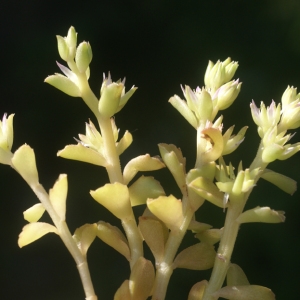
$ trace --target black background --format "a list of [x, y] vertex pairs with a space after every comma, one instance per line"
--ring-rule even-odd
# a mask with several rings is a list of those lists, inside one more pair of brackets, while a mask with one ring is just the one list
[[[71, 231], [83, 224], [104, 220], [118, 226], [120, 222], [93, 200], [89, 195], [89, 190], [96, 189], [107, 182], [107, 176], [104, 169], [56, 157], [56, 153], [67, 144], [75, 143], [72, 138], [85, 131], [85, 123], [92, 115], [79, 98], [71, 98], [43, 82], [45, 77], [59, 71], [55, 63], [60, 60], [57, 50], [55, 34], [65, 36], [70, 26], [75, 26], [79, 41], [86, 40], [91, 43], [94, 55], [91, 67], [91, 87], [98, 96], [103, 72], [111, 71], [114, 80], [126, 76], [128, 89], [134, 84], [139, 88], [126, 106], [115, 118], [121, 135], [127, 128], [133, 135], [134, 143], [121, 157], [122, 165], [135, 156], [147, 153], [158, 155], [157, 143], [173, 143], [180, 147], [187, 158], [187, 167], [192, 169], [195, 159], [195, 131], [167, 101], [174, 94], [182, 95], [179, 84], [189, 84], [192, 88], [203, 85], [203, 76], [209, 59], [214, 61], [231, 57], [240, 65], [235, 77], [243, 82], [241, 94], [231, 108], [223, 113], [225, 129], [236, 123], [236, 131], [245, 124], [250, 127], [244, 142], [237, 151], [226, 159], [236, 164], [242, 159], [245, 167], [249, 166], [255, 154], [259, 141], [250, 113], [249, 104], [253, 98], [257, 104], [263, 99], [267, 105], [273, 99], [278, 102], [287, 85], [300, 86], [300, 2], [296, 0], [208, 1], [119, 1], [19, 1], [10, 0], [0, 3], [0, 113], [15, 113], [13, 152], [25, 142], [35, 149], [40, 181], [46, 189], [50, 189], [60, 173], [68, 173], [69, 189], [67, 204], [67, 220]], [[0, 237], [1, 245], [0, 298], [4, 300], [21, 299], [38, 300], [85, 299], [74, 262], [58, 237], [50, 234], [22, 249], [18, 249], [17, 238], [24, 224], [23, 211], [38, 201], [30, 189], [14, 171], [6, 166], [0, 165]], [[265, 206], [286, 211], [287, 221], [283, 224], [246, 224], [241, 227], [232, 260], [243, 268], [251, 284], [263, 285], [271, 288], [279, 299], [298, 299], [300, 274], [299, 243], [299, 191], [291, 197], [262, 180], [255, 189], [246, 207]], [[124, 258], [97, 239], [89, 250], [89, 262], [93, 280], [99, 299], [113, 299], [114, 292], [129, 275], [129, 267]], [[195, 282], [209, 278], [210, 271], [174, 270], [166, 299], [186, 299], [190, 288]], [[221, 228], [226, 214], [206, 202], [197, 215], [198, 219]], [[272, 163], [271, 168], [299, 181], [299, 153], [289, 160]], [[163, 183], [168, 194], [180, 195], [166, 169], [152, 174]], [[197, 242], [188, 232], [185, 246]], [[297, 134], [291, 142], [300, 141]], [[137, 215], [142, 212], [142, 208], [136, 208]]]

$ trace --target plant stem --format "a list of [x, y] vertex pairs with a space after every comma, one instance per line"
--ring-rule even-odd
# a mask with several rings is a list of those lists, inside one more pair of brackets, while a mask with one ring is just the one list
[[132, 218], [128, 219], [123, 219], [122, 221], [122, 225], [126, 234], [128, 241], [129, 246], [131, 255], [130, 264], [130, 268], [132, 269], [137, 260], [142, 256], [143, 256], [143, 240], [140, 232], [137, 226], [137, 224], [133, 214], [132, 213]]
[[173, 272], [173, 266], [172, 266], [175, 256], [183, 238], [185, 234], [190, 223], [194, 213], [194, 211], [188, 207], [185, 214], [183, 222], [179, 230], [171, 230], [167, 241], [165, 247], [165, 254], [163, 260], [159, 264], [156, 269], [156, 275], [153, 290], [152, 300], [161, 300], [165, 299], [167, 289], [170, 278]]
[[30, 186], [49, 214], [52, 220], [58, 231], [60, 237], [71, 254], [75, 261], [79, 272], [83, 287], [85, 292], [86, 300], [97, 300], [97, 296], [95, 294], [90, 274], [87, 263], [86, 256], [82, 254], [77, 246], [75, 241], [72, 236], [65, 221], [60, 219], [60, 218], [52, 207], [48, 194], [42, 186], [43, 185], [37, 184], [39, 185], [32, 185]]
[[118, 156], [115, 142], [110, 118], [105, 118], [101, 116], [97, 117], [99, 125], [101, 132], [101, 133], [103, 140], [104, 149], [104, 153], [103, 153], [107, 162], [107, 166], [106, 168], [109, 178], [110, 182], [113, 183], [115, 182], [124, 183], [123, 176], [121, 170], [120, 161]]
[[227, 211], [224, 229], [216, 257], [213, 269], [208, 285], [205, 290], [202, 300], [212, 300], [216, 299], [212, 296], [213, 293], [221, 288], [225, 279], [230, 262], [231, 258], [238, 232], [240, 224], [236, 221], [237, 217], [241, 214], [244, 208], [245, 202], [242, 198], [240, 202], [241, 203], [237, 202], [230, 205], [229, 206]]

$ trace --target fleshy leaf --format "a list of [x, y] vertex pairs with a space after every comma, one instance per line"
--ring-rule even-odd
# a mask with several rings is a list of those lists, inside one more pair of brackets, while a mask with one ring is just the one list
[[245, 274], [241, 268], [236, 264], [230, 264], [229, 268], [227, 272], [227, 284], [228, 286], [243, 285], [250, 285], [250, 284]]
[[76, 144], [78, 145], [67, 145], [64, 149], [59, 151], [56, 155], [64, 158], [81, 161], [101, 166], [106, 166], [106, 161], [104, 157], [98, 152], [92, 149], [86, 147], [81, 144]]
[[12, 159], [12, 163], [14, 167], [23, 178], [29, 185], [34, 185], [38, 184], [39, 179], [38, 178], [38, 174], [36, 166], [35, 155], [33, 149], [29, 146], [25, 144], [24, 144], [16, 151], [15, 152]]
[[137, 173], [139, 171], [151, 171], [160, 169], [166, 166], [161, 162], [162, 161], [158, 158], [154, 157], [150, 157], [150, 156], [151, 155], [147, 154], [146, 155], [142, 155], [137, 157], [133, 159], [128, 162], [124, 169], [123, 175], [125, 184], [128, 184]]
[[119, 287], [114, 296], [114, 300], [131, 300], [131, 297], [129, 287], [129, 280], [125, 280], [120, 287]]
[[129, 261], [130, 261], [130, 252], [127, 240], [126, 238], [119, 228], [108, 223], [101, 221], [97, 223], [97, 231], [96, 233], [99, 238], [104, 242], [113, 248], [120, 253]]
[[50, 189], [49, 194], [50, 201], [54, 209], [59, 216], [62, 221], [66, 220], [65, 219], [66, 209], [66, 200], [68, 189], [67, 175], [65, 174], [61, 174], [58, 179], [55, 183], [52, 189]]
[[116, 144], [117, 152], [118, 155], [120, 155], [129, 147], [132, 142], [133, 141], [132, 136], [127, 130], [124, 134], [124, 135], [120, 141]]
[[216, 253], [213, 246], [206, 243], [199, 243], [185, 249], [178, 254], [175, 259], [173, 264], [173, 268], [184, 268], [194, 270], [205, 270], [213, 267], [215, 259]]
[[182, 209], [182, 201], [177, 199], [172, 195], [168, 196], [161, 196], [155, 199], [148, 199], [147, 201], [147, 205], [150, 211], [159, 219], [164, 223], [165, 223], [168, 228], [172, 230], [175, 229], [179, 229], [184, 219]]
[[156, 198], [165, 194], [163, 189], [159, 182], [152, 177], [148, 177], [142, 176], [132, 184], [129, 188], [129, 192], [130, 196], [131, 206], [142, 205], [140, 204], [145, 204], [148, 198]]
[[74, 235], [73, 234], [73, 239], [75, 240], [78, 247], [83, 255], [86, 255], [88, 249], [94, 240], [96, 236], [97, 228], [97, 224], [93, 223], [95, 224], [86, 224], [76, 229]]
[[265, 287], [256, 285], [243, 285], [239, 286], [227, 286], [222, 288], [211, 295], [217, 299], [220, 297], [227, 299], [234, 300], [275, 300], [275, 296], [273, 292], [269, 289]]
[[117, 182], [111, 184], [107, 184], [100, 188], [95, 191], [90, 191], [91, 196], [98, 202], [105, 207], [119, 219], [125, 218], [132, 215], [132, 211], [129, 196], [129, 192], [127, 186]]
[[80, 97], [81, 95], [81, 93], [79, 89], [75, 83], [67, 77], [64, 76], [60, 74], [57, 74], [49, 76], [45, 79], [46, 84], [47, 83], [48, 83], [58, 89], [70, 96], [75, 97]]
[[197, 119], [195, 115], [190, 109], [187, 104], [187, 102], [181, 99], [176, 95], [175, 94], [173, 98], [172, 96], [169, 100], [169, 101], [175, 109], [177, 109], [182, 116], [196, 129], [197, 129], [198, 123]]
[[140, 217], [139, 220], [139, 228], [145, 241], [149, 247], [152, 253], [155, 258], [155, 263], [159, 263], [163, 257], [164, 253], [164, 247], [166, 240], [167, 234], [165, 234], [166, 229], [161, 222], [150, 217]]
[[286, 176], [268, 169], [265, 169], [261, 176], [261, 178], [262, 178], [268, 181], [276, 186], [285, 192], [292, 195], [297, 189], [297, 182], [294, 180]]
[[151, 294], [155, 276], [154, 268], [151, 262], [142, 257], [140, 257], [136, 262], [133, 267], [131, 271], [131, 273], [129, 281], [129, 287], [131, 296], [131, 300], [146, 300]]
[[224, 194], [223, 193], [219, 191], [218, 187], [211, 181], [203, 177], [198, 177], [198, 178], [192, 181], [189, 185], [196, 193], [202, 197], [215, 205], [223, 208], [224, 207], [223, 198], [224, 198]]
[[52, 232], [58, 234], [57, 228], [54, 226], [47, 223], [39, 222], [34, 222], [28, 224], [23, 227], [22, 231], [19, 236], [18, 243], [19, 247], [21, 248], [33, 242], [48, 233]]
[[159, 144], [159, 148], [161, 156], [164, 162], [172, 174], [180, 190], [184, 189], [186, 185], [185, 178], [185, 158], [183, 158], [182, 154], [180, 149], [175, 146], [176, 145]]
[[37, 222], [42, 216], [45, 211], [45, 209], [42, 203], [37, 203], [25, 211], [23, 213], [25, 221], [26, 220], [31, 223], [33, 222]]
[[194, 236], [197, 238], [202, 242], [209, 243], [207, 244], [213, 245], [218, 242], [220, 241], [222, 234], [222, 230], [220, 229], [210, 229], [203, 232], [198, 233]]
[[261, 207], [257, 206], [256, 208], [250, 209], [242, 213], [236, 220], [237, 222], [242, 223], [260, 222], [267, 223], [280, 223], [285, 221], [284, 211], [276, 211], [269, 208], [271, 207]]
[[205, 288], [207, 287], [208, 283], [206, 280], [201, 280], [203, 281], [198, 282], [195, 284], [193, 286], [190, 291], [188, 296], [188, 300], [202, 300], [202, 298], [204, 294]]
[[201, 161], [205, 162], [206, 163], [217, 160], [222, 154], [224, 145], [223, 141], [223, 137], [221, 132], [218, 128], [208, 127], [210, 128], [206, 128], [200, 133], [203, 135], [202, 139], [206, 140], [206, 145], [202, 151], [201, 156]]
[[188, 229], [198, 233], [203, 232], [211, 228], [212, 228], [212, 226], [208, 224], [199, 222], [195, 220], [191, 220], [190, 225], [189, 223]]

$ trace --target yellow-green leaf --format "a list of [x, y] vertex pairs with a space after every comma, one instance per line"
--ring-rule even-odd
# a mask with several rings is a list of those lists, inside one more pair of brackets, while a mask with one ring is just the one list
[[26, 220], [31, 223], [32, 222], [37, 222], [41, 217], [45, 211], [45, 209], [42, 203], [37, 203], [25, 211], [23, 213], [25, 221]]
[[67, 145], [64, 149], [59, 151], [56, 155], [64, 158], [81, 161], [89, 163], [96, 165], [103, 166], [105, 167], [107, 163], [106, 162], [105, 158], [98, 152], [90, 148], [85, 147], [81, 144], [76, 144], [78, 145]]
[[47, 223], [39, 222], [34, 222], [28, 224], [23, 227], [22, 231], [19, 236], [18, 243], [19, 247], [21, 248], [33, 242], [48, 233], [52, 232], [58, 234], [57, 228], [54, 226]]
[[154, 268], [151, 262], [142, 257], [140, 257], [136, 262], [133, 267], [131, 271], [129, 283], [129, 287], [131, 296], [131, 300], [147, 300], [147, 299], [151, 294], [155, 276]]
[[168, 228], [172, 230], [175, 229], [179, 229], [182, 224], [184, 217], [183, 218], [182, 206], [182, 201], [177, 199], [172, 195], [168, 196], [161, 196], [155, 199], [148, 199], [147, 201], [147, 205], [150, 211], [159, 219], [164, 223], [165, 223]]
[[214, 264], [216, 253], [213, 246], [206, 243], [199, 243], [185, 249], [178, 254], [175, 259], [173, 264], [173, 268], [184, 268], [194, 270], [205, 270], [211, 268]]
[[130, 252], [127, 240], [126, 238], [119, 228], [108, 223], [101, 221], [97, 223], [97, 231], [96, 233], [99, 238], [104, 242], [113, 248], [120, 253], [129, 261], [130, 261]]
[[25, 144], [19, 148], [15, 152], [13, 156], [12, 161], [13, 166], [17, 171], [29, 185], [34, 185], [38, 184], [39, 179], [36, 165], [35, 156], [33, 149], [29, 146]]
[[222, 288], [216, 292], [211, 295], [217, 299], [221, 297], [226, 299], [235, 300], [275, 300], [275, 296], [273, 292], [269, 289], [265, 287], [256, 285], [243, 285], [239, 286], [227, 286]]
[[50, 201], [54, 209], [59, 216], [62, 221], [66, 220], [65, 219], [66, 207], [66, 200], [68, 188], [67, 175], [65, 174], [61, 174], [58, 179], [55, 183], [52, 189], [50, 189], [49, 194]]
[[123, 172], [124, 184], [128, 184], [137, 173], [139, 171], [151, 171], [160, 169], [164, 167], [166, 167], [165, 166], [162, 161], [158, 158], [154, 157], [150, 157], [150, 156], [151, 155], [147, 154], [146, 155], [142, 155], [135, 158], [129, 161], [125, 167]]
[[56, 74], [54, 75], [48, 76], [45, 80], [46, 83], [48, 83], [58, 89], [70, 96], [75, 97], [80, 97], [81, 93], [79, 89], [75, 83], [67, 77], [64, 76], [60, 74]]
[[142, 176], [132, 184], [129, 188], [129, 192], [130, 196], [131, 206], [142, 205], [140, 204], [145, 204], [148, 198], [156, 198], [162, 195], [165, 195], [164, 191], [162, 187], [159, 182], [152, 177], [148, 177]]
[[86, 224], [76, 229], [74, 235], [73, 234], [73, 239], [75, 240], [78, 247], [84, 256], [85, 256], [90, 246], [94, 240], [96, 236], [97, 228], [97, 224], [93, 223], [95, 224]]
[[95, 191], [90, 191], [91, 196], [98, 202], [105, 207], [119, 219], [125, 218], [132, 215], [132, 211], [129, 196], [129, 192], [127, 186], [117, 182], [111, 184], [107, 184], [103, 187], [99, 188]]
[[193, 286], [190, 291], [188, 296], [188, 300], [202, 300], [202, 298], [204, 294], [205, 289], [208, 284], [209, 283], [205, 280], [201, 280], [203, 281], [198, 282], [195, 284]]

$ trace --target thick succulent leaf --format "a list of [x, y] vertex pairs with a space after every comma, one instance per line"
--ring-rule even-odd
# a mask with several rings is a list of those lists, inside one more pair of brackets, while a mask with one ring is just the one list
[[156, 198], [165, 194], [163, 189], [159, 182], [152, 177], [148, 177], [142, 176], [132, 184], [129, 188], [129, 192], [130, 196], [131, 206], [141, 205], [142, 204], [146, 204], [147, 199], [150, 198]]
[[70, 96], [75, 97], [80, 97], [81, 93], [79, 89], [75, 83], [73, 81], [66, 77], [60, 74], [56, 74], [54, 75], [49, 76], [45, 79], [45, 83], [46, 82], [65, 93]]
[[212, 295], [214, 297], [217, 299], [220, 297], [227, 299], [234, 300], [275, 300], [275, 296], [273, 292], [269, 289], [268, 288], [256, 285], [243, 285], [241, 286], [227, 286], [219, 290]]
[[230, 264], [229, 268], [227, 272], [227, 285], [230, 286], [239, 286], [250, 285], [250, 284], [245, 274], [241, 268], [236, 264]]
[[187, 104], [187, 102], [181, 99], [176, 95], [175, 94], [173, 98], [172, 96], [169, 100], [173, 107], [177, 109], [184, 118], [196, 129], [197, 129], [198, 123], [198, 121], [195, 115], [190, 109]]
[[147, 201], [147, 205], [150, 211], [168, 227], [169, 229], [174, 230], [179, 229], [184, 219], [182, 209], [182, 201], [177, 199], [172, 195], [169, 196], [161, 196], [155, 199], [148, 199]]
[[120, 155], [129, 147], [133, 140], [132, 135], [127, 131], [126, 131], [121, 139], [116, 145], [117, 150], [117, 154]]
[[207, 180], [213, 181], [215, 177], [216, 170], [216, 164], [214, 161], [207, 164], [206, 164], [200, 168], [195, 169], [191, 169], [188, 173], [186, 179], [187, 183], [191, 183], [194, 180], [199, 177], [203, 177], [209, 179]]
[[101, 221], [97, 223], [97, 229], [96, 233], [99, 238], [104, 242], [113, 248], [120, 253], [129, 261], [130, 261], [130, 252], [127, 240], [126, 238], [119, 228], [108, 223]]
[[128, 184], [137, 173], [137, 172], [142, 171], [151, 171], [160, 169], [165, 167], [165, 166], [159, 158], [154, 157], [150, 157], [150, 156], [151, 155], [147, 154], [146, 155], [142, 155], [135, 158], [129, 161], [125, 167], [123, 172], [124, 184]]
[[28, 224], [23, 227], [22, 231], [19, 236], [18, 243], [19, 247], [21, 248], [31, 243], [40, 238], [46, 234], [52, 232], [58, 234], [57, 228], [54, 226], [47, 223], [38, 222], [34, 222]]
[[222, 230], [220, 229], [209, 229], [203, 232], [198, 233], [194, 236], [197, 238], [202, 242], [210, 244], [210, 245], [214, 245], [216, 243], [220, 241], [222, 234]]
[[203, 281], [198, 282], [195, 284], [193, 286], [190, 291], [188, 296], [188, 300], [202, 300], [202, 298], [204, 294], [205, 289], [208, 284], [209, 283], [205, 280], [201, 280]]
[[25, 211], [23, 213], [25, 221], [26, 220], [31, 223], [33, 222], [37, 222], [42, 216], [45, 211], [45, 209], [42, 203], [37, 203]]
[[129, 287], [131, 296], [131, 300], [147, 300], [147, 299], [151, 294], [152, 289], [154, 282], [155, 274], [153, 264], [148, 260], [142, 257], [140, 257], [136, 262], [133, 267], [131, 271], [129, 283]]
[[139, 228], [145, 241], [150, 249], [152, 253], [155, 258], [155, 262], [158, 263], [162, 260], [164, 253], [165, 237], [163, 224], [159, 221], [152, 218], [146, 217], [140, 217], [139, 220]]
[[17, 149], [14, 154], [12, 159], [12, 163], [14, 167], [17, 171], [29, 185], [35, 185], [39, 183], [38, 173], [37, 170], [34, 151], [31, 147], [25, 144]]
[[218, 187], [211, 181], [203, 177], [198, 177], [198, 178], [192, 181], [189, 185], [194, 191], [202, 197], [215, 205], [216, 205], [223, 208], [224, 207], [223, 198], [224, 200], [224, 195], [223, 193], [219, 191]]
[[114, 296], [114, 300], [131, 300], [131, 297], [129, 287], [129, 280], [125, 280], [120, 287], [119, 287]]
[[111, 184], [107, 184], [100, 188], [95, 191], [90, 191], [91, 196], [98, 202], [105, 207], [119, 219], [125, 218], [132, 215], [132, 211], [129, 196], [129, 192], [127, 186], [117, 182]]
[[185, 249], [178, 254], [175, 259], [173, 264], [173, 268], [184, 268], [194, 270], [205, 270], [213, 267], [215, 259], [216, 253], [213, 246], [206, 243], [199, 243]]
[[50, 201], [54, 209], [59, 216], [62, 221], [66, 220], [65, 219], [66, 209], [66, 201], [68, 188], [67, 175], [65, 174], [61, 174], [58, 179], [55, 183], [52, 189], [50, 189], [49, 194]]
[[97, 224], [93, 223], [95, 224], [86, 224], [76, 229], [74, 234], [73, 237], [73, 238], [76, 242], [78, 247], [84, 256], [85, 256], [90, 246], [94, 240], [96, 236], [97, 228]]
[[207, 142], [211, 145], [209, 149], [204, 149], [206, 150], [201, 153], [201, 160], [206, 163], [211, 162], [216, 160], [222, 155], [223, 149], [223, 138], [222, 134], [220, 130], [212, 127], [204, 129], [201, 133], [204, 137], [202, 138], [207, 140]]
[[285, 192], [292, 195], [297, 189], [297, 182], [289, 177], [286, 176], [268, 169], [265, 169], [261, 176], [261, 178], [262, 178], [268, 181], [276, 186]]
[[80, 144], [74, 145], [68, 145], [63, 149], [58, 152], [57, 155], [58, 156], [68, 159], [76, 160], [85, 162], [90, 163], [96, 165], [103, 166], [105, 167], [107, 163], [106, 162], [105, 158], [98, 152], [90, 148], [88, 148], [79, 143]]
[[211, 228], [212, 228], [212, 226], [208, 224], [199, 222], [195, 220], [191, 220], [191, 221], [188, 227], [188, 230], [192, 230], [190, 231], [198, 233], [203, 232]]
[[184, 190], [186, 185], [185, 177], [185, 158], [183, 158], [182, 154], [180, 149], [175, 146], [176, 145], [159, 144], [159, 148], [161, 156], [164, 162], [170, 171], [174, 178], [180, 190]]
[[244, 212], [238, 217], [236, 221], [240, 223], [260, 222], [267, 223], [280, 223], [285, 221], [284, 211], [276, 211], [269, 208], [271, 207], [257, 207], [252, 209], [250, 209]]

